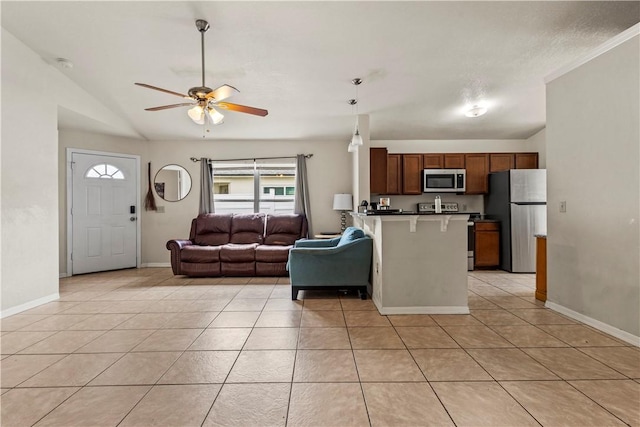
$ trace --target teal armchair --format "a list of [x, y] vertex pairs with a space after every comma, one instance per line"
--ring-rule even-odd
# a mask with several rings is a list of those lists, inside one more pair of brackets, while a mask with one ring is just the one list
[[298, 240], [290, 251], [288, 266], [292, 291], [292, 300], [297, 300], [298, 290], [327, 289], [357, 289], [362, 299], [366, 299], [372, 260], [373, 240], [360, 229], [355, 227], [348, 227], [340, 238], [325, 240]]

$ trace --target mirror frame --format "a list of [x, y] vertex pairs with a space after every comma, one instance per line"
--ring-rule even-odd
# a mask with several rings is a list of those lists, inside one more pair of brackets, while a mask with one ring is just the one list
[[[167, 164], [157, 170], [153, 180], [153, 187], [156, 194], [163, 200], [169, 202], [178, 202], [183, 200], [190, 194], [193, 187], [193, 180], [188, 170], [182, 166], [177, 164], [171, 163], [173, 164]], [[172, 170], [185, 173], [189, 180], [189, 184], [185, 194], [181, 197], [175, 200], [166, 198], [164, 192], [164, 188], [160, 189], [160, 184], [165, 184], [165, 182], [158, 182], [158, 176], [161, 172], [166, 170]], [[178, 186], [180, 185], [178, 181]], [[167, 168], [171, 166], [171, 168]]]

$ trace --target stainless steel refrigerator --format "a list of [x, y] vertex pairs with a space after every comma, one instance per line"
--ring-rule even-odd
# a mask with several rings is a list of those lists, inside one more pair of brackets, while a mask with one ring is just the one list
[[495, 219], [501, 221], [500, 232], [500, 268], [507, 271], [517, 273], [535, 273], [536, 240], [535, 234], [546, 234], [546, 169], [513, 169], [506, 171], [489, 174], [489, 194], [486, 199], [486, 206], [485, 213], [488, 219]]

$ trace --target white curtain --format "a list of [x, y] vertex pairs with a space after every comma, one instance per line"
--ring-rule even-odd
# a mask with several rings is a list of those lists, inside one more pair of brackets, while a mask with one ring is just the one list
[[200, 188], [200, 195], [199, 214], [210, 213], [215, 213], [214, 207], [213, 188], [213, 170], [209, 161], [207, 158], [201, 158]]
[[296, 156], [296, 178], [295, 185], [294, 208], [294, 213], [299, 214], [304, 214], [308, 224], [308, 236], [313, 236], [311, 214], [310, 206], [309, 189], [307, 177], [306, 158], [304, 154], [300, 154]]

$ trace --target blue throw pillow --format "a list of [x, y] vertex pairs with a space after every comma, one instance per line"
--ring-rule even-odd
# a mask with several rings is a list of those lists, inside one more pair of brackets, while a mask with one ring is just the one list
[[339, 246], [350, 242], [364, 237], [366, 235], [362, 229], [355, 227], [349, 227], [345, 229], [345, 230], [337, 246]]

